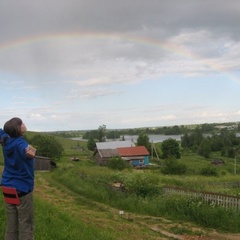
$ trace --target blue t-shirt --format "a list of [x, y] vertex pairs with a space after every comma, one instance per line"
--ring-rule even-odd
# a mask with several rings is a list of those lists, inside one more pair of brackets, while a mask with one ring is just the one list
[[[6, 141], [3, 147], [2, 147], [4, 159], [4, 169], [2, 175], [2, 179], [1, 183], [3, 186], [12, 187], [16, 188], [17, 191], [24, 192], [26, 193], [32, 191], [34, 187], [34, 158], [29, 158], [26, 154], [26, 149], [28, 145], [27, 141], [22, 137], [10, 138], [9, 136]], [[6, 135], [2, 129], [0, 129], [0, 138]]]

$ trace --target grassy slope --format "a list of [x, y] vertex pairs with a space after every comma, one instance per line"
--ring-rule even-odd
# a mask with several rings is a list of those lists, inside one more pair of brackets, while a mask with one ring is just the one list
[[[195, 226], [194, 224], [181, 222], [182, 223], [175, 222], [159, 217], [154, 217], [135, 214], [126, 212], [122, 218], [119, 215], [119, 209], [115, 209], [103, 204], [89, 200], [70, 190], [61, 184], [52, 177], [52, 172], [37, 172], [35, 183], [35, 239], [39, 240], [84, 239], [143, 239], [240, 239], [238, 235], [230, 235], [218, 234], [213, 231]], [[69, 161], [70, 156], [79, 156], [82, 162], [89, 158], [89, 153], [79, 151], [73, 149], [74, 146], [87, 144], [64, 139], [59, 139], [65, 147], [65, 155], [59, 164], [61, 168], [78, 167], [78, 163]], [[3, 239], [5, 224], [4, 206], [0, 203], [0, 239]], [[186, 181], [190, 181], [191, 177], [186, 177]], [[0, 196], [0, 202], [3, 202], [2, 196]], [[0, 165], [0, 172], [2, 172], [2, 168]], [[205, 238], [196, 236], [202, 236], [205, 235]], [[1, 163], [3, 158], [0, 158]]]
[[[76, 194], [57, 182], [51, 178], [51, 173], [37, 173], [36, 178], [35, 200], [36, 204], [36, 215], [36, 231], [36, 240], [41, 239], [70, 239], [74, 240], [81, 239], [134, 239], [138, 240], [145, 239], [196, 239], [205, 236], [205, 239], [232, 239], [228, 234], [228, 238], [223, 234], [221, 235], [206, 229], [200, 228], [193, 224], [181, 222], [182, 223], [175, 222], [159, 217], [154, 217], [126, 212], [122, 218], [119, 215], [119, 209], [115, 209], [100, 203], [92, 201]], [[237, 237], [237, 235], [232, 236]]]

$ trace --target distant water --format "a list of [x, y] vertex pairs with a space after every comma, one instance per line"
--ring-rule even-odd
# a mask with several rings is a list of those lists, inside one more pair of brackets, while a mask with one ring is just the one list
[[[174, 140], [180, 141], [181, 139], [181, 135], [148, 135], [149, 139], [149, 141], [155, 143], [159, 142], [163, 142], [163, 141], [171, 138], [172, 139], [176, 139]], [[137, 135], [126, 135], [124, 136], [125, 140], [129, 140], [135, 142], [137, 142], [137, 138], [140, 136]]]
[[[180, 141], [182, 135], [167, 135], [155, 134], [157, 135], [151, 134], [153, 135], [148, 135], [149, 139], [149, 141], [155, 143], [159, 142], [163, 142], [163, 141], [171, 138], [172, 139], [176, 139], [174, 140]], [[136, 143], [139, 136], [140, 135], [124, 135], [125, 140], [132, 141]], [[70, 139], [77, 140], [87, 141], [87, 140], [80, 138], [72, 138]], [[119, 139], [107, 139], [107, 141], [114, 141], [121, 140], [121, 138]], [[205, 138], [207, 136], [213, 136], [210, 134], [204, 134]], [[239, 137], [240, 137], [240, 133], [236, 133], [236, 136]]]
[[[171, 138], [172, 139], [176, 139], [174, 140], [180, 141], [181, 139], [181, 135], [161, 135], [158, 134], [154, 135], [148, 135], [149, 139], [149, 141], [155, 143], [159, 142], [163, 142], [163, 141]], [[138, 139], [139, 135], [124, 135], [124, 139], [128, 141], [132, 141], [136, 143], [137, 141], [137, 137]], [[119, 139], [107, 139], [107, 141], [116, 141], [121, 139], [121, 138]], [[72, 138], [70, 139], [77, 140], [83, 140], [83, 141], [86, 139], [78, 138]]]

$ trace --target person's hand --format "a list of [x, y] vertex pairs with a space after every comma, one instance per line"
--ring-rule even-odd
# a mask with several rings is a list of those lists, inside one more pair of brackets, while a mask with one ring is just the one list
[[26, 148], [26, 155], [31, 158], [35, 157], [36, 153], [36, 149], [30, 145]]

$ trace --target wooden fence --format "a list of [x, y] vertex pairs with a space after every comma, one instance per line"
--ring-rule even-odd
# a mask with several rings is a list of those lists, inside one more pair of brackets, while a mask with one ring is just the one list
[[164, 193], [167, 194], [177, 194], [185, 196], [197, 198], [202, 200], [211, 204], [213, 203], [223, 207], [227, 209], [229, 209], [231, 208], [235, 210], [240, 211], [240, 197], [224, 194], [213, 193], [209, 192], [200, 191], [188, 190], [183, 188], [177, 187], [168, 186], [164, 186], [163, 189]]

